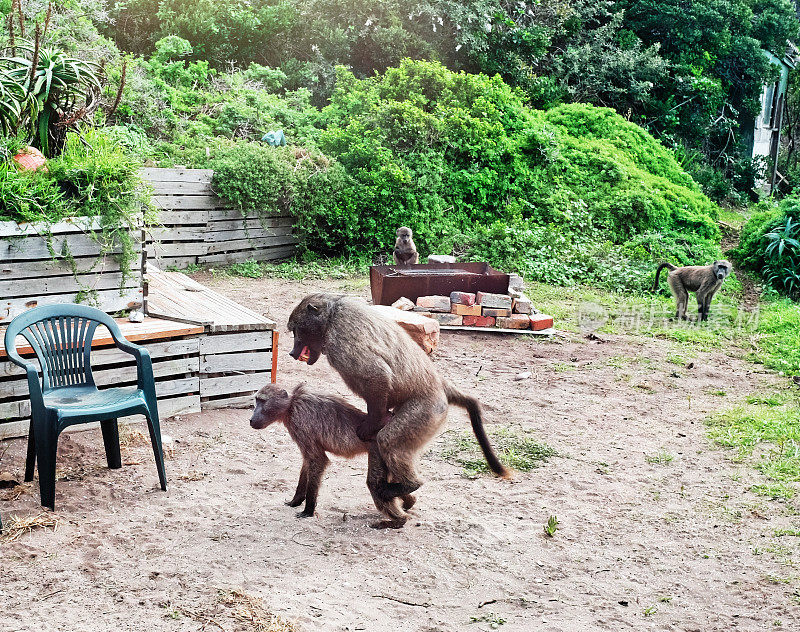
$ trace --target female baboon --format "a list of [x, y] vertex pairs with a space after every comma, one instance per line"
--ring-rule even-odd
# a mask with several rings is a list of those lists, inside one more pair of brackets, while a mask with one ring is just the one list
[[[309, 517], [314, 515], [319, 488], [326, 468], [329, 462], [326, 453], [349, 458], [369, 452], [370, 445], [358, 438], [357, 429], [366, 419], [366, 414], [339, 397], [311, 392], [303, 385], [297, 386], [291, 396], [284, 389], [268, 383], [257, 392], [254, 411], [249, 424], [256, 429], [262, 429], [276, 422], [283, 423], [302, 454], [303, 462], [297, 487], [293, 498], [285, 504], [295, 508], [305, 501], [305, 508], [297, 517]], [[396, 498], [390, 503], [377, 498], [375, 505], [391, 519], [405, 521], [406, 515], [397, 505]], [[409, 510], [415, 503], [415, 497], [409, 494], [401, 497], [403, 510]], [[382, 467], [379, 463], [371, 469]], [[374, 455], [370, 454], [370, 460], [375, 459]]]
[[719, 290], [724, 280], [731, 271], [731, 264], [726, 260], [720, 260], [709, 266], [693, 266], [677, 267], [669, 263], [662, 263], [657, 269], [653, 291], [657, 291], [660, 272], [665, 268], [669, 269], [668, 280], [672, 294], [676, 302], [676, 318], [687, 320], [686, 312], [688, 301], [688, 292], [695, 292], [701, 322], [707, 320], [710, 304], [714, 294]]
[[[415, 460], [420, 451], [436, 434], [446, 420], [448, 403], [467, 408], [476, 438], [491, 469], [505, 478], [509, 473], [494, 453], [484, 430], [480, 405], [477, 399], [462, 393], [439, 375], [429, 357], [396, 322], [389, 320], [357, 299], [339, 295], [313, 294], [304, 298], [292, 312], [288, 325], [295, 338], [290, 356], [313, 365], [324, 352], [331, 366], [339, 373], [350, 389], [367, 401], [367, 419], [358, 427], [358, 436], [365, 441], [375, 440], [379, 452], [391, 478], [381, 477], [373, 470], [367, 477], [373, 495], [387, 500], [414, 492], [422, 483], [415, 470]], [[386, 413], [392, 410], [392, 419], [383, 425]], [[376, 458], [371, 466], [378, 468], [381, 463]]]

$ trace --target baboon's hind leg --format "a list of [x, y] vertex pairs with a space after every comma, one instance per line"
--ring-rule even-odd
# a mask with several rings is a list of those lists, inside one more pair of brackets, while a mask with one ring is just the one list
[[386, 467], [393, 481], [384, 485], [378, 492], [384, 500], [394, 497], [401, 497], [411, 494], [421, 486], [423, 481], [419, 477], [415, 466], [416, 457], [422, 449], [434, 436], [446, 419], [447, 411], [447, 401], [443, 392], [437, 392], [427, 397], [408, 400], [393, 410], [393, 420], [379, 432], [376, 441]]
[[[379, 529], [388, 528], [402, 528], [407, 520], [406, 514], [400, 509], [396, 498], [385, 499], [382, 491], [387, 483], [388, 471], [376, 442], [371, 442], [368, 457], [368, 466], [367, 485], [377, 509], [389, 519], [370, 524], [371, 527]], [[407, 496], [412, 499], [413, 506], [413, 496]], [[407, 503], [404, 497], [404, 505]]]
[[688, 303], [688, 293], [683, 284], [677, 277], [668, 276], [668, 282], [673, 296], [676, 302], [676, 318], [686, 320], [687, 318], [686, 314]]

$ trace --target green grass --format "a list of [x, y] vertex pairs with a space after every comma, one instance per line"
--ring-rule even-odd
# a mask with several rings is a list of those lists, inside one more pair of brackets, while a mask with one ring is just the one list
[[258, 262], [254, 260], [233, 264], [217, 273], [250, 278], [274, 278], [296, 280], [353, 279], [367, 274], [369, 265], [367, 259], [345, 258], [334, 258], [330, 259], [318, 259], [310, 261], [303, 261], [299, 259], [292, 259], [276, 263], [266, 262]]
[[[501, 429], [488, 431], [492, 445], [502, 462], [513, 470], [527, 472], [535, 468], [557, 454], [553, 448], [538, 442], [526, 432], [520, 429], [499, 428]], [[490, 472], [487, 463], [472, 433], [467, 431], [449, 431], [444, 434], [444, 446], [441, 452], [443, 458], [462, 467], [464, 476], [473, 477]]]
[[668, 465], [674, 460], [674, 456], [665, 450], [661, 448], [657, 453], [650, 455], [645, 455], [645, 461], [651, 464]]
[[720, 445], [735, 450], [737, 459], [750, 462], [768, 479], [767, 483], [755, 486], [751, 489], [758, 494], [776, 498], [790, 498], [795, 495], [800, 478], [800, 413], [796, 396], [788, 392], [771, 397], [752, 395], [746, 399], [746, 403], [711, 415], [707, 420], [710, 437]]

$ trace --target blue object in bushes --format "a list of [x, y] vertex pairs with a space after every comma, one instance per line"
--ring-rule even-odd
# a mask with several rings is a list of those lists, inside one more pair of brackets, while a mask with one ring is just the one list
[[277, 130], [275, 131], [271, 131], [267, 133], [263, 136], [261, 140], [267, 142], [271, 146], [286, 146], [286, 138], [284, 134], [283, 130]]

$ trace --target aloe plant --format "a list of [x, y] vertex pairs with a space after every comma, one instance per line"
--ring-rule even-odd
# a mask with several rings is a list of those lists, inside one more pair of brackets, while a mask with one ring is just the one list
[[16, 48], [22, 55], [0, 58], [0, 127], [6, 125], [11, 129], [29, 125], [40, 149], [48, 157], [58, 154], [62, 150], [68, 127], [87, 115], [98, 103], [101, 86], [99, 78], [100, 66], [95, 63], [73, 58], [61, 51], [40, 47], [35, 43], [17, 43]]

